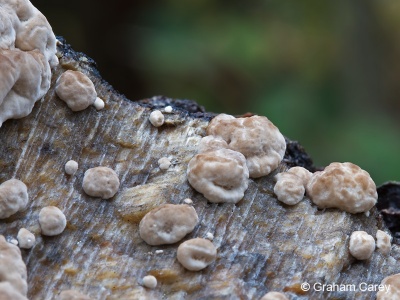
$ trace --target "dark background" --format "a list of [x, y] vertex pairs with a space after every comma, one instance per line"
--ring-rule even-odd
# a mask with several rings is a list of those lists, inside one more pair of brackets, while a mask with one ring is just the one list
[[84, 52], [96, 61], [103, 78], [131, 100], [137, 100], [157, 95], [195, 100], [209, 111], [239, 114], [250, 112], [267, 116], [278, 126], [283, 134], [300, 142], [318, 165], [326, 165], [333, 161], [352, 161], [369, 172], [378, 185], [389, 180], [399, 180], [400, 118], [400, 0], [347, 0], [325, 1], [316, 0], [290, 1], [256, 1], [174, 0], [158, 1], [32, 0], [33, 4], [47, 17], [55, 33], [64, 37], [76, 51]]

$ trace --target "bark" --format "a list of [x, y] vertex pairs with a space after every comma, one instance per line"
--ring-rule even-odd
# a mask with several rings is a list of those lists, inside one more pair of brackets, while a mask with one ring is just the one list
[[[377, 229], [386, 229], [376, 208], [372, 209], [369, 217], [364, 214], [354, 215], [334, 209], [320, 210], [307, 199], [294, 206], [287, 206], [279, 203], [273, 193], [274, 174], [290, 166], [299, 165], [312, 169], [312, 161], [298, 143], [288, 140], [288, 149], [283, 163], [272, 175], [251, 181], [244, 199], [237, 204], [212, 204], [188, 185], [186, 178], [187, 163], [196, 153], [197, 145], [213, 115], [191, 101], [156, 97], [137, 102], [128, 101], [101, 78], [92, 60], [64, 45], [59, 48], [60, 64], [53, 74], [51, 90], [27, 118], [6, 121], [0, 129], [0, 182], [17, 177], [28, 186], [30, 201], [26, 210], [5, 220], [1, 220], [0, 233], [9, 238], [15, 237], [21, 226], [31, 230], [38, 239], [32, 250], [21, 250], [28, 267], [29, 299], [52, 299], [63, 290], [74, 288], [89, 295], [94, 299], [258, 299], [268, 291], [283, 291], [291, 299], [375, 299], [375, 292], [361, 292], [359, 283], [379, 284], [384, 277], [400, 271], [397, 261], [400, 255], [399, 247], [394, 245], [390, 257], [385, 257], [376, 250], [369, 261], [355, 261], [348, 252], [349, 235], [356, 230], [364, 230], [375, 236]], [[154, 247], [147, 245], [138, 235], [138, 225], [144, 214], [161, 203], [182, 203], [185, 198], [192, 198], [201, 222], [185, 239], [204, 236], [210, 231], [215, 237], [213, 242], [218, 249], [218, 258], [212, 265], [199, 272], [187, 272], [175, 259], [178, 244]], [[54, 84], [59, 75], [67, 69], [80, 70], [92, 78], [99, 96], [106, 101], [105, 110], [97, 111], [92, 107], [80, 112], [73, 112], [54, 94]], [[82, 179], [86, 169], [101, 165], [114, 169], [119, 176], [121, 187], [116, 196], [108, 201], [87, 196], [82, 189]], [[41, 236], [37, 217], [41, 207], [55, 205], [65, 212], [68, 222], [67, 228], [60, 236], [50, 237]], [[355, 284], [355, 292], [301, 290], [301, 282], [328, 284]], [[152, 127], [148, 120], [151, 110], [168, 105], [175, 107], [173, 113], [166, 115], [166, 124], [159, 128]], [[64, 164], [71, 159], [79, 161], [79, 169], [75, 177], [64, 174]], [[153, 290], [143, 288], [141, 279], [148, 274], [156, 275], [159, 285]], [[156, 161], [163, 156], [172, 157], [173, 165], [166, 171], [160, 171]], [[154, 252], [159, 249], [164, 250], [160, 255]]]

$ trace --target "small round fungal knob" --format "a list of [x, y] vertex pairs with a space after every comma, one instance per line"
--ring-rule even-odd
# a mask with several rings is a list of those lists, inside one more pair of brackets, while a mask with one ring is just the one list
[[198, 271], [203, 269], [215, 261], [217, 254], [216, 248], [211, 241], [201, 238], [196, 238], [194, 239], [188, 240], [183, 243], [178, 247], [177, 254], [177, 259], [187, 270], [194, 271]]

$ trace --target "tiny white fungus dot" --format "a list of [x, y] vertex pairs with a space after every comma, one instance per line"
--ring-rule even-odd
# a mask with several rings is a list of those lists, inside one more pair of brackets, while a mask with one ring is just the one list
[[10, 240], [10, 243], [16, 245], [17, 246], [18, 245], [18, 241], [17, 240], [13, 238], [13, 239]]
[[165, 112], [167, 113], [171, 113], [173, 110], [174, 109], [170, 106], [166, 106], [164, 109]]
[[161, 250], [156, 250], [155, 253], [157, 254], [161, 254], [165, 251]]
[[146, 275], [148, 276], [143, 277], [143, 285], [148, 288], [153, 289], [157, 286], [157, 280], [154, 276], [150, 275]]
[[79, 166], [77, 162], [73, 160], [68, 161], [65, 165], [65, 172], [69, 175], [73, 175], [77, 172], [78, 168], [78, 166]]
[[183, 200], [183, 202], [190, 205], [190, 204], [194, 204], [193, 203], [192, 199], [188, 198], [187, 198]]
[[164, 116], [161, 111], [157, 110], [154, 110], [150, 115], [149, 120], [152, 125], [156, 127], [159, 127], [163, 125], [164, 123]]
[[97, 110], [101, 110], [105, 107], [105, 103], [101, 98], [97, 97], [94, 103], [95, 104], [93, 104], [96, 109]]
[[167, 157], [163, 157], [158, 160], [159, 168], [162, 170], [166, 170], [170, 167], [171, 163], [171, 162]]
[[32, 248], [35, 243], [35, 237], [33, 233], [32, 233], [28, 230], [24, 228], [21, 228], [18, 233], [17, 238], [19, 243], [19, 247], [24, 249], [28, 249]]
[[214, 238], [214, 235], [212, 233], [208, 232], [206, 234], [206, 239], [210, 240], [211, 242]]

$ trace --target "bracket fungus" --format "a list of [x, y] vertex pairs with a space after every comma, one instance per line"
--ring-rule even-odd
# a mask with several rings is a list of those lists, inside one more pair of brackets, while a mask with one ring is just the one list
[[215, 261], [217, 254], [217, 250], [211, 241], [201, 238], [194, 238], [186, 241], [179, 245], [177, 252], [177, 259], [187, 270], [194, 271], [198, 271], [203, 269]]
[[119, 188], [120, 182], [118, 176], [115, 171], [107, 167], [103, 167], [102, 166], [89, 169], [85, 172], [83, 180], [83, 188], [86, 194], [93, 197], [99, 197], [103, 199], [108, 199], [113, 197], [117, 192]]
[[311, 200], [320, 208], [338, 208], [342, 210], [353, 214], [368, 211], [376, 204], [378, 196], [375, 184], [368, 173], [356, 165], [348, 162], [344, 163], [332, 163], [322, 171], [313, 174], [307, 186], [306, 191]]
[[294, 166], [296, 167], [292, 167], [287, 170], [287, 173], [290, 173], [295, 175], [302, 179], [302, 181], [305, 188], [313, 175], [313, 173], [312, 173], [303, 167], [299, 166]]
[[194, 229], [198, 222], [198, 215], [193, 207], [185, 204], [178, 205], [170, 204], [163, 204], [153, 209], [144, 216], [139, 225], [139, 233], [141, 238], [148, 244], [154, 246], [156, 245], [171, 244], [178, 242]]
[[207, 128], [207, 135], [210, 135], [222, 138], [227, 144], [229, 149], [240, 152], [246, 157], [246, 161], [249, 172], [251, 178], [257, 178], [267, 175], [278, 167], [284, 156], [286, 148], [286, 143], [285, 139], [278, 129], [267, 117], [261, 116], [255, 116], [244, 118], [238, 118], [225, 114], [220, 114], [211, 120]]
[[[12, 286], [2, 286], [2, 291], [0, 288], [0, 296], [3, 293], [17, 293], [26, 298], [27, 292], [27, 273], [26, 266], [22, 259], [20, 249], [16, 246], [10, 243], [5, 240], [4, 236], [0, 235], [0, 282], [7, 282]], [[0, 298], [3, 299], [19, 299], [17, 298]]]
[[0, 185], [0, 219], [8, 218], [10, 216], [25, 208], [28, 202], [28, 194], [26, 185], [21, 181], [17, 179], [11, 179], [4, 182]]
[[296, 175], [291, 173], [286, 172], [284, 173], [278, 173], [275, 177], [277, 181], [274, 187], [274, 192], [277, 196], [278, 200], [288, 205], [294, 205], [300, 202], [304, 197], [305, 189], [302, 178], [301, 178]]
[[97, 94], [93, 83], [86, 75], [79, 71], [66, 70], [57, 80], [55, 89], [56, 93], [61, 100], [63, 100], [72, 111], [81, 111], [94, 104], [97, 98]]
[[350, 238], [349, 247], [350, 254], [354, 257], [359, 260], [365, 260], [370, 258], [375, 249], [375, 241], [373, 237], [364, 231], [355, 231], [351, 234]]
[[62, 233], [65, 228], [67, 223], [66, 218], [63, 212], [58, 208], [54, 206], [48, 206], [43, 208], [42, 208], [39, 214], [39, 222], [41, 229], [43, 235], [50, 236], [54, 236]]
[[190, 185], [196, 190], [204, 195], [209, 201], [218, 203], [221, 202], [236, 203], [244, 197], [244, 193], [248, 187], [249, 172], [246, 163], [246, 159], [241, 153], [228, 149], [221, 149], [198, 154], [191, 159], [188, 165], [187, 174]]
[[0, 27], [1, 31], [0, 48], [0, 77], [2, 81], [0, 84], [0, 127], [5, 120], [25, 117], [31, 112], [35, 102], [43, 97], [50, 87], [51, 67], [58, 65], [58, 59], [55, 54], [56, 52], [56, 38], [46, 18], [27, 0], [18, 0], [10, 1], [0, 0]]

